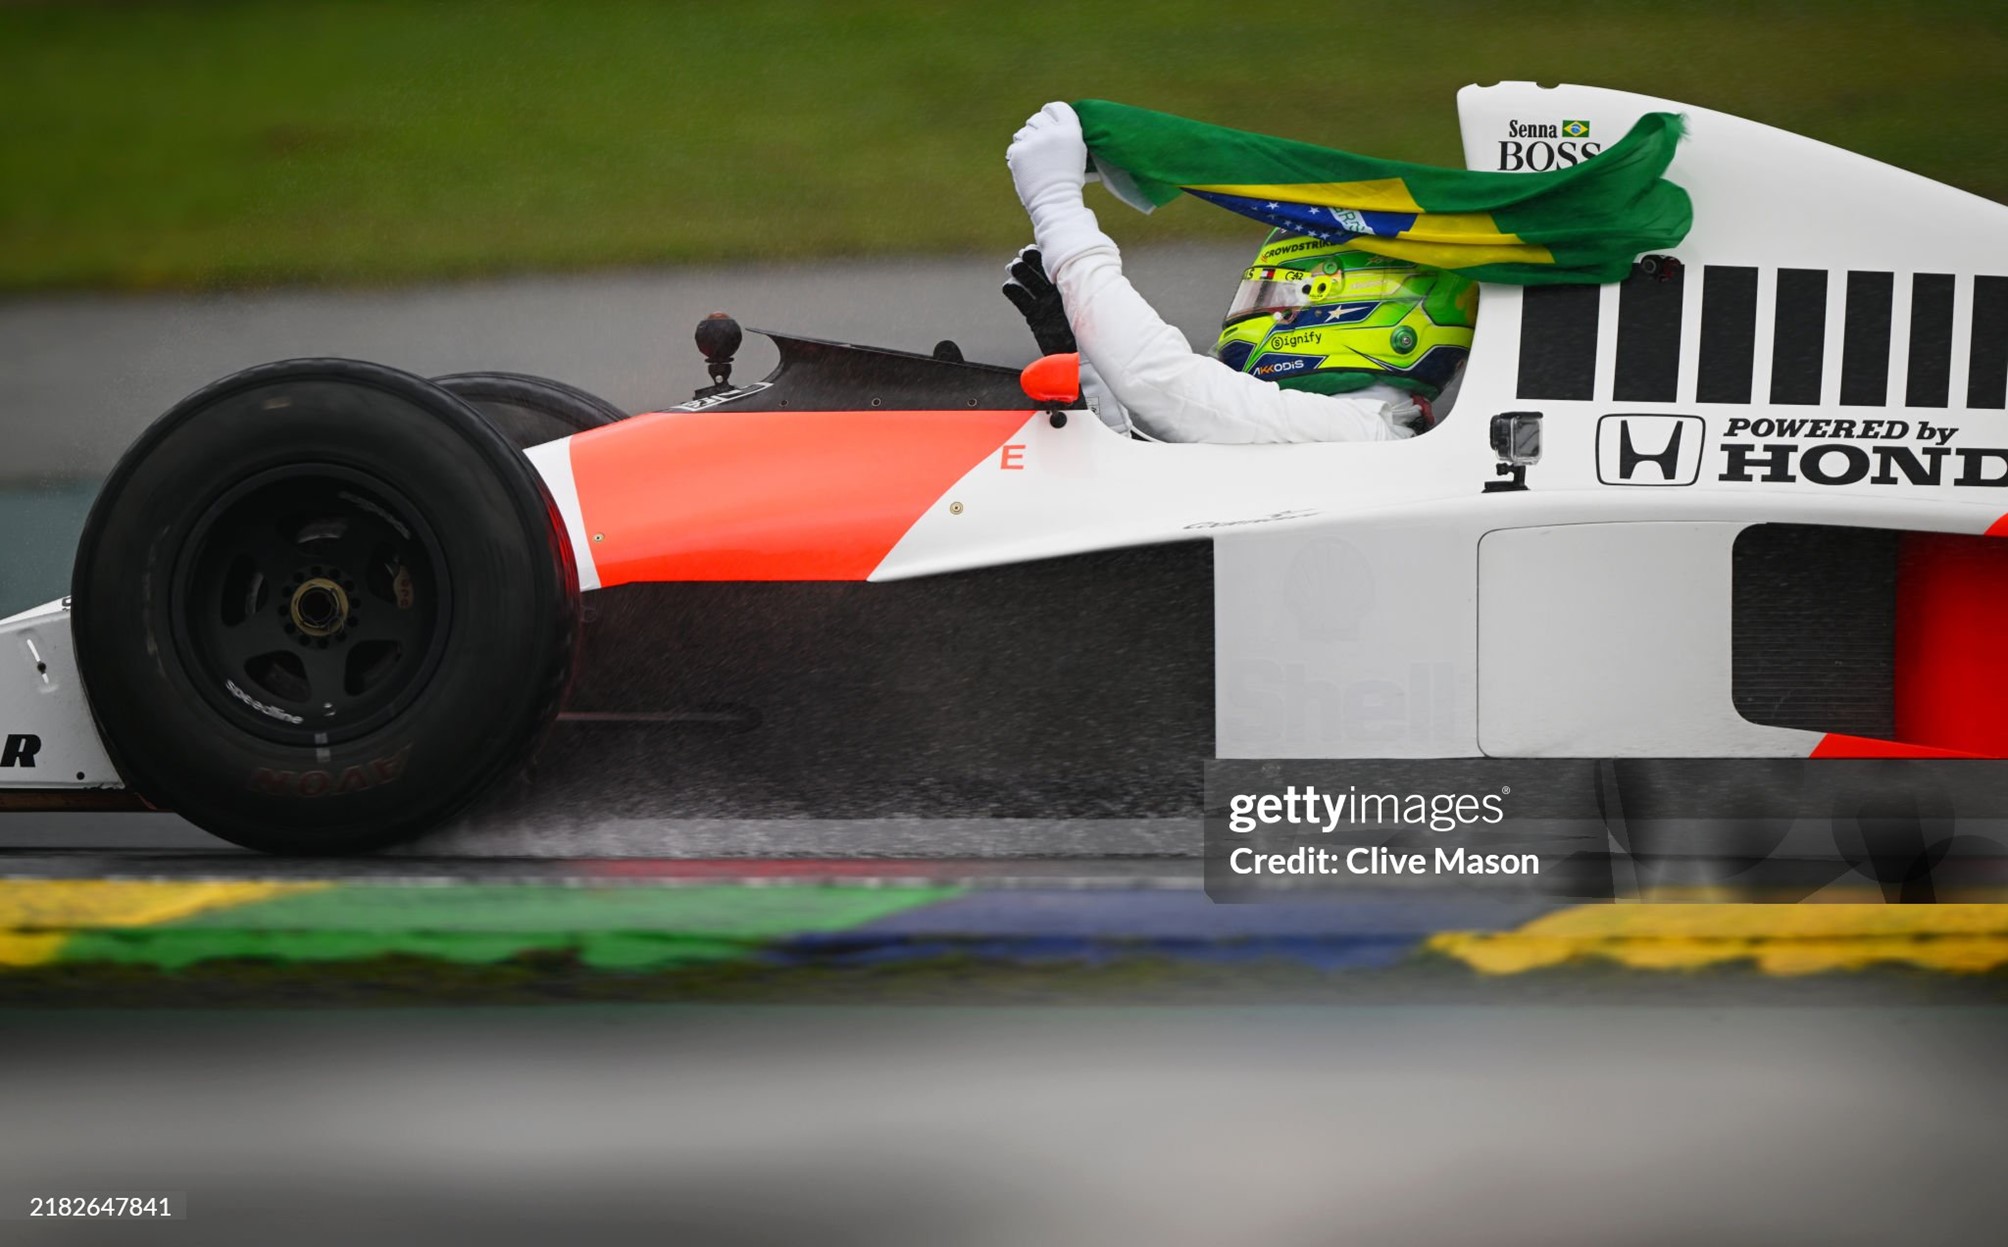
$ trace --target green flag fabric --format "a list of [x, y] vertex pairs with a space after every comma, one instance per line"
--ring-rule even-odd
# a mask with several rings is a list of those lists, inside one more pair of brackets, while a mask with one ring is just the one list
[[1647, 113], [1622, 139], [1573, 167], [1530, 173], [1455, 170], [1360, 156], [1302, 142], [1254, 134], [1107, 101], [1075, 102], [1094, 164], [1113, 194], [1145, 212], [1187, 193], [1289, 232], [1494, 282], [1525, 285], [1621, 282], [1639, 254], [1673, 247], [1684, 238], [1693, 220], [1687, 192], [1663, 177], [1682, 133], [1681, 119], [1670, 113]]

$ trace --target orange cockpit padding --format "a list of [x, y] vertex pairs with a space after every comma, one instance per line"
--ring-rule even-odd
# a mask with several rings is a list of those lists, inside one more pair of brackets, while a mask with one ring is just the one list
[[947, 489], [1000, 447], [1036, 413], [1026, 411], [960, 410], [952, 411], [710, 411], [649, 413], [571, 438], [572, 466], [588, 540], [602, 586], [643, 581], [863, 580]]
[[1070, 406], [1080, 402], [1080, 358], [1077, 351], [1043, 356], [1021, 370], [1021, 387], [1028, 397], [1043, 404]]

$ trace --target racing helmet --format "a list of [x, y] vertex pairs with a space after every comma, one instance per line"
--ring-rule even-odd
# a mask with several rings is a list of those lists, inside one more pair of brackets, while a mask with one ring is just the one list
[[1272, 232], [1240, 283], [1213, 353], [1225, 365], [1292, 389], [1335, 395], [1381, 382], [1434, 400], [1470, 353], [1477, 302], [1477, 285], [1466, 277], [1278, 230]]

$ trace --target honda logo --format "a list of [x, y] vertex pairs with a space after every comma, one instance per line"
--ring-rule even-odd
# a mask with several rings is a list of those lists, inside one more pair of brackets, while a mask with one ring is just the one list
[[1686, 486], [1697, 481], [1705, 442], [1703, 420], [1693, 415], [1606, 415], [1599, 420], [1597, 440], [1598, 480], [1606, 485], [1660, 486]]

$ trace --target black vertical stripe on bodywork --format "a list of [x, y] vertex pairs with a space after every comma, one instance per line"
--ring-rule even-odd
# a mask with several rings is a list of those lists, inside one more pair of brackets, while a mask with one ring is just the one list
[[1588, 400], [1593, 399], [1600, 287], [1593, 285], [1527, 286], [1523, 291], [1517, 396], [1522, 399]]
[[1887, 403], [1889, 360], [1892, 331], [1892, 303], [1894, 275], [1888, 272], [1850, 271], [1847, 280], [1839, 402], [1844, 405], [1881, 406]]
[[1942, 408], [1948, 406], [1953, 322], [1954, 281], [1953, 275], [1920, 273], [1913, 275], [1905, 403], [1909, 406]]
[[1675, 269], [1670, 276], [1649, 275], [1636, 266], [1620, 287], [1614, 386], [1614, 399], [1621, 401], [1671, 402], [1676, 400], [1685, 270]]
[[1708, 265], [1704, 270], [1696, 400], [1700, 402], [1745, 404], [1751, 400], [1755, 342], [1758, 271], [1756, 267]]
[[1979, 276], [1975, 280], [1967, 398], [1968, 407], [2000, 409], [2008, 405], [2008, 276]]
[[1778, 275], [1774, 322], [1770, 402], [1782, 404], [1814, 404], [1819, 403], [1825, 334], [1827, 275], [1826, 270], [1780, 269]]

